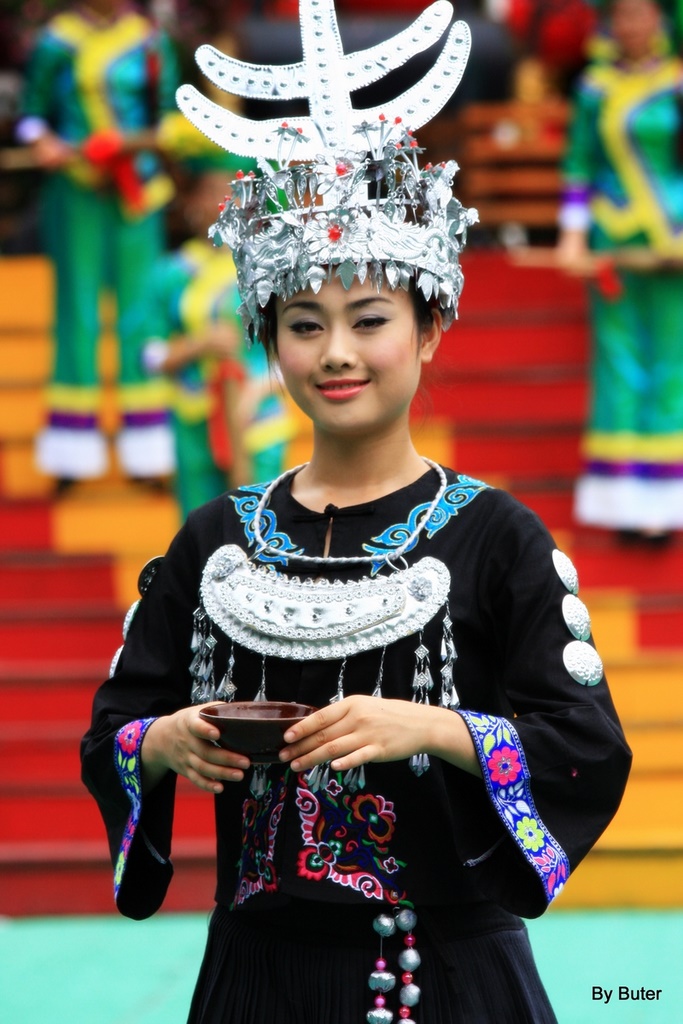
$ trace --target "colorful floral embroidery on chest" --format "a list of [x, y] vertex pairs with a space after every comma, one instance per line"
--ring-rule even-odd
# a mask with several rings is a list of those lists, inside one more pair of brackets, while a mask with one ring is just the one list
[[[382, 796], [359, 791], [354, 792], [344, 786], [341, 773], [332, 773], [325, 785], [314, 791], [304, 775], [297, 778], [295, 801], [299, 816], [301, 843], [296, 862], [296, 876], [314, 882], [327, 881], [375, 899], [396, 904], [407, 897], [400, 883], [400, 871], [406, 864], [390, 853], [390, 845], [395, 832], [396, 816], [393, 803]], [[242, 853], [234, 906], [240, 906], [257, 893], [277, 892], [280, 884], [276, 866], [275, 847], [286, 801], [290, 772], [286, 771], [277, 781], [268, 783], [260, 796], [250, 796], [243, 804]]]
[[300, 814], [303, 847], [298, 856], [297, 875], [316, 881], [326, 879], [336, 884], [350, 888], [368, 897], [395, 903], [407, 897], [400, 887], [400, 871], [406, 864], [390, 854], [390, 845], [396, 826], [394, 804], [382, 796], [361, 792], [349, 792], [342, 784], [338, 773], [325, 786], [314, 793], [303, 776], [297, 789], [296, 803]]

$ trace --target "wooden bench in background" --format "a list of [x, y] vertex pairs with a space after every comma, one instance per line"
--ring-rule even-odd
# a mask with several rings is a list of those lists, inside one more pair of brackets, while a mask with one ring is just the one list
[[532, 103], [513, 100], [502, 103], [472, 103], [451, 117], [442, 116], [416, 133], [421, 145], [425, 145], [433, 161], [455, 156], [460, 165], [455, 192], [464, 205], [477, 207], [482, 228], [495, 229], [513, 223], [528, 229], [552, 229], [556, 226], [561, 186], [560, 164], [564, 150], [570, 109], [566, 99], [555, 98]]

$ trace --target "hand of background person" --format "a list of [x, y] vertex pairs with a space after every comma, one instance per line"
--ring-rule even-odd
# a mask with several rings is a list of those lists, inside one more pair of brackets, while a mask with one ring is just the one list
[[201, 349], [202, 354], [215, 356], [220, 359], [234, 358], [239, 351], [241, 336], [235, 325], [226, 321], [221, 321], [212, 324], [205, 330], [197, 342]]
[[345, 771], [369, 762], [389, 762], [403, 759], [422, 752], [438, 756], [477, 776], [480, 771], [472, 740], [464, 720], [451, 710], [432, 705], [361, 695], [354, 695], [328, 705], [291, 727], [284, 735], [288, 745], [280, 754], [281, 760], [290, 761], [293, 771], [304, 771], [318, 764], [329, 762], [333, 771]]
[[568, 272], [582, 274], [592, 271], [594, 259], [589, 247], [586, 232], [582, 230], [572, 229], [566, 229], [560, 232], [556, 247], [556, 257], [558, 266]]
[[143, 773], [143, 785], [146, 790], [152, 789], [169, 770], [185, 777], [200, 789], [215, 794], [223, 791], [223, 783], [243, 781], [245, 771], [250, 767], [250, 760], [244, 756], [214, 745], [220, 734], [217, 727], [199, 717], [200, 710], [208, 705], [197, 705], [180, 710], [172, 715], [159, 717], [149, 726], [142, 742], [141, 754]]
[[255, 419], [260, 405], [265, 398], [272, 394], [272, 383], [266, 378], [246, 380], [242, 383], [237, 400], [235, 413], [238, 429], [245, 430]]
[[[183, 335], [174, 337], [171, 341], [166, 343], [161, 358], [155, 360], [151, 372], [173, 374], [207, 356], [214, 356], [219, 359], [229, 359], [234, 357], [239, 348], [240, 337], [236, 328], [231, 324], [223, 322], [211, 325], [200, 335]], [[155, 343], [160, 339], [150, 339], [147, 344]]]
[[43, 134], [30, 145], [36, 162], [41, 169], [49, 171], [57, 170], [65, 166], [76, 157], [76, 149], [53, 132], [48, 131]]
[[132, 132], [124, 132], [116, 128], [105, 128], [91, 134], [83, 143], [81, 147], [81, 152], [88, 160], [101, 167], [105, 167], [120, 160], [124, 157], [133, 155], [139, 152], [157, 150], [157, 129], [148, 129]]

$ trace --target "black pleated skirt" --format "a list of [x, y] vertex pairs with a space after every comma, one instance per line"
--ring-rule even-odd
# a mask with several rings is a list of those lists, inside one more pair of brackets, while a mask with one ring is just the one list
[[[368, 1011], [374, 1008], [374, 996], [367, 984], [380, 952], [380, 939], [371, 926], [381, 907], [313, 903], [297, 900], [284, 909], [232, 912], [219, 905], [212, 915], [206, 949], [187, 1024], [365, 1024]], [[465, 907], [418, 909], [418, 921], [413, 935], [422, 962], [413, 975], [422, 992], [420, 1000], [410, 1013], [416, 1024], [558, 1024], [534, 963], [526, 929], [521, 919], [488, 904], [476, 904]], [[382, 955], [397, 978], [396, 988], [387, 995], [387, 1008], [393, 1011], [395, 1024], [402, 1024], [398, 1012], [402, 972], [396, 959], [403, 946], [403, 934], [382, 940]]]

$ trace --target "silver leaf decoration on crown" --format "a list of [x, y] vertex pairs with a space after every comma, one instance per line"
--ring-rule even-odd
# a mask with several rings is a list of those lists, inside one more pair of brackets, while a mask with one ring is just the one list
[[238, 172], [209, 236], [233, 250], [242, 302], [241, 313], [250, 338], [261, 333], [264, 309], [273, 294], [286, 298], [310, 286], [315, 292], [336, 274], [347, 289], [357, 280], [407, 289], [413, 280], [426, 299], [440, 307], [447, 328], [455, 317], [463, 280], [459, 260], [468, 226], [477, 220], [476, 211], [464, 209], [451, 193], [456, 162], [419, 166], [417, 157], [422, 151], [413, 132], [433, 118], [450, 98], [462, 77], [470, 50], [470, 28], [461, 20], [452, 25], [437, 60], [420, 81], [381, 107], [353, 109], [351, 93], [378, 80], [439, 40], [451, 23], [454, 9], [446, 0], [434, 2], [406, 29], [380, 45], [345, 55], [332, 0], [299, 0], [303, 61], [275, 67], [250, 64], [225, 55], [212, 46], [200, 46], [195, 58], [209, 81], [228, 93], [252, 99], [308, 99], [310, 115], [285, 121], [248, 119], [223, 108], [188, 85], [179, 88], [176, 102], [186, 117], [213, 142], [237, 155], [257, 158], [260, 174]]

